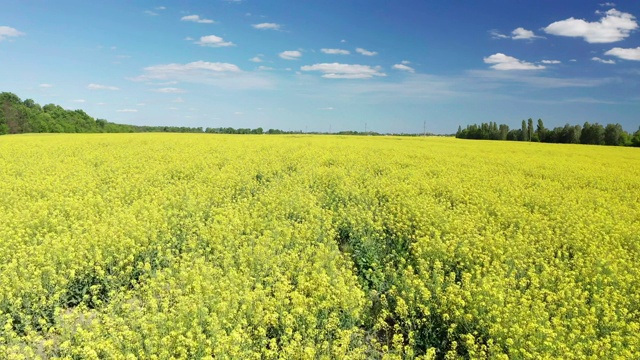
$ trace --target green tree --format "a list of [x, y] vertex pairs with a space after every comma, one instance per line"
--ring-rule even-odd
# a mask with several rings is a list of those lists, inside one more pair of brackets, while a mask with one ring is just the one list
[[603, 126], [597, 123], [591, 124], [589, 122], [585, 122], [582, 131], [580, 139], [580, 143], [584, 144], [603, 145], [604, 143], [604, 134], [605, 130]]
[[547, 140], [546, 136], [548, 131], [544, 126], [542, 119], [538, 119], [537, 124], [536, 133], [540, 142], [547, 142]]
[[509, 126], [505, 124], [500, 124], [499, 128], [500, 136], [500, 140], [507, 140], [507, 138], [509, 131]]
[[617, 124], [607, 124], [604, 130], [604, 139], [605, 145], [610, 145], [615, 146], [624, 145], [625, 141], [625, 132], [620, 124], [616, 123]]
[[521, 129], [521, 136], [522, 136], [521, 140], [524, 141], [529, 141], [529, 132], [527, 128], [527, 124], [525, 120], [522, 120]]
[[640, 147], [640, 126], [639, 129], [634, 133], [632, 138], [631, 141], [631, 145], [635, 147]]

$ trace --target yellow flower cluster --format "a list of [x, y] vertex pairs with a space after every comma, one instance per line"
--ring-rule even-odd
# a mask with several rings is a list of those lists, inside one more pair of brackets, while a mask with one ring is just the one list
[[638, 358], [640, 352], [640, 152], [628, 148], [471, 141], [442, 138], [295, 136], [239, 136], [180, 134], [97, 134], [89, 135], [25, 135], [0, 138], [0, 359], [287, 359], [380, 358], [565, 359]]

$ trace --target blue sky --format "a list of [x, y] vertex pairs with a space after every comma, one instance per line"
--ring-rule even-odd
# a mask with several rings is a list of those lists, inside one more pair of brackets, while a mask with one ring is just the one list
[[425, 121], [428, 132], [453, 133], [460, 124], [494, 121], [518, 128], [522, 119], [543, 118], [547, 127], [588, 122], [621, 123], [626, 130], [635, 131], [640, 124], [640, 32], [638, 21], [640, 1], [621, 2], [524, 0], [453, 1], [365, 0], [324, 1], [278, 0], [137, 1], [3, 0], [0, 12], [0, 91], [10, 91], [43, 104], [54, 103], [70, 109], [82, 109], [92, 116], [115, 122], [143, 125], [272, 128], [315, 131], [370, 130], [381, 132], [421, 132]]

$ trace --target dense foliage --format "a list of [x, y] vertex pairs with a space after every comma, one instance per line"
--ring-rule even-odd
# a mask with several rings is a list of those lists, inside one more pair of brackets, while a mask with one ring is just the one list
[[529, 141], [551, 143], [574, 143], [595, 145], [632, 146], [640, 147], [640, 127], [635, 133], [631, 134], [625, 131], [620, 124], [608, 124], [604, 126], [598, 123], [591, 124], [586, 121], [583, 126], [567, 124], [563, 127], [557, 127], [553, 129], [546, 129], [541, 119], [537, 120], [537, 125], [534, 130], [533, 119], [523, 120], [521, 129], [510, 130], [508, 125], [493, 122], [469, 125], [464, 129], [460, 126], [456, 134], [456, 138], [471, 139], [496, 140]]
[[141, 132], [161, 132], [202, 133], [203, 129], [199, 127], [157, 126], [142, 126], [118, 124], [109, 122], [103, 119], [95, 119], [81, 110], [65, 110], [60, 105], [49, 104], [42, 106], [30, 99], [22, 101], [17, 95], [3, 91], [0, 95], [0, 135], [7, 134], [36, 133], [118, 133]]
[[[36, 133], [118, 133], [151, 132], [191, 133], [232, 134], [302, 134], [302, 130], [286, 131], [278, 129], [269, 129], [265, 131], [260, 127], [254, 129], [246, 128], [221, 127], [217, 128], [211, 127], [204, 128], [198, 127], [172, 126], [149, 126], [129, 125], [112, 123], [102, 119], [94, 119], [81, 110], [66, 110], [57, 105], [51, 104], [42, 106], [30, 99], [22, 101], [17, 95], [4, 91], [0, 95], [0, 135], [7, 134]], [[376, 132], [339, 131], [337, 135], [382, 135]], [[304, 133], [322, 134], [318, 132], [306, 132]], [[413, 136], [417, 134], [400, 134]]]
[[575, 147], [513, 142], [463, 142], [445, 138], [290, 136], [235, 136], [195, 134], [95, 134], [87, 135], [28, 135], [0, 137], [0, 359], [100, 359], [377, 358], [566, 359], [639, 358], [640, 349], [640, 154], [636, 149], [613, 147]]

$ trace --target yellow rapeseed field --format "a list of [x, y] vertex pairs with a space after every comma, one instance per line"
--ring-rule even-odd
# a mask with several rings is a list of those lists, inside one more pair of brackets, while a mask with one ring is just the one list
[[474, 141], [440, 138], [305, 136], [230, 136], [197, 134], [9, 135], [0, 138], [0, 359], [377, 359], [429, 358], [512, 359], [631, 359], [640, 357], [640, 149], [596, 146]]

